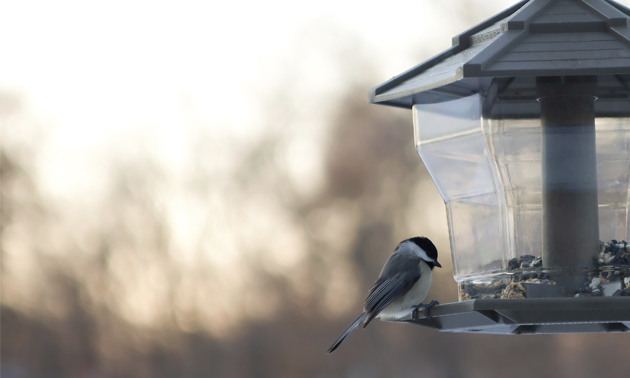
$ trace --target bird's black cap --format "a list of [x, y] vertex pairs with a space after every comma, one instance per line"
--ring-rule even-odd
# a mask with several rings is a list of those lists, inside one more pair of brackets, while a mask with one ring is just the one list
[[412, 242], [426, 252], [427, 256], [435, 261], [435, 266], [442, 267], [437, 261], [438, 254], [437, 250], [435, 246], [431, 241], [431, 240], [426, 237], [415, 237], [405, 240]]

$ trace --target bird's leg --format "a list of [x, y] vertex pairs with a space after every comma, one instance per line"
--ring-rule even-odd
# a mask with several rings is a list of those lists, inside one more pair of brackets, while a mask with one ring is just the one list
[[424, 309], [424, 318], [428, 318], [429, 316], [429, 309], [434, 306], [439, 304], [439, 302], [435, 300], [431, 300], [428, 304], [424, 304], [420, 303], [421, 304], [411, 307], [414, 308], [414, 309], [412, 313], [412, 319], [414, 320], [418, 320], [418, 310], [420, 309]]
[[428, 312], [430, 308], [436, 305], [439, 305], [439, 302], [436, 300], [432, 300], [426, 305], [425, 312], [425, 317], [427, 317], [429, 316]]

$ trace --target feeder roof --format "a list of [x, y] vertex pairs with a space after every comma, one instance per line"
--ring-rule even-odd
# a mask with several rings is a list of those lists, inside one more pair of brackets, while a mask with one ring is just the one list
[[630, 74], [630, 9], [610, 0], [525, 0], [453, 38], [453, 46], [440, 54], [370, 90], [368, 102], [407, 108], [414, 104], [440, 102], [447, 98], [458, 98], [476, 93], [484, 84], [496, 77], [517, 77], [603, 75]]

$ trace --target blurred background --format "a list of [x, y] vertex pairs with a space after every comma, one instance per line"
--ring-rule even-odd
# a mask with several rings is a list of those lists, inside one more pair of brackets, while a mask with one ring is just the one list
[[64, 0], [55, 2], [11, 1], [0, 6], [1, 238], [1, 373], [3, 377], [392, 377], [558, 377], [627, 376], [630, 341], [626, 335], [613, 334], [516, 337], [444, 334], [412, 325], [377, 322], [351, 335], [333, 355], [324, 355], [329, 346], [360, 312], [365, 295], [398, 241], [416, 235], [428, 236], [437, 244], [443, 269], [437, 269], [428, 300], [456, 301], [444, 206], [413, 146], [411, 111], [366, 104], [368, 89], [448, 48], [453, 36], [512, 5], [515, 0], [395, 0], [385, 3], [349, 1], [190, 2], [132, 1], [85, 2]]

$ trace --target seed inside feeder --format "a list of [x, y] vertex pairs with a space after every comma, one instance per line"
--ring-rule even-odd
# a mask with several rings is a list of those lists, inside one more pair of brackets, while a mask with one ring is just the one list
[[[625, 241], [612, 240], [609, 242], [600, 244], [599, 252], [593, 255], [593, 267], [581, 269], [550, 269], [542, 266], [542, 258], [531, 255], [523, 255], [508, 261], [507, 270], [484, 278], [465, 281], [459, 284], [459, 290], [460, 300], [481, 299], [516, 299], [567, 296], [572, 297], [615, 296], [630, 296], [630, 245]], [[585, 276], [582, 287], [567, 293], [563, 288], [556, 284], [556, 280], [571, 275]], [[486, 271], [492, 271], [497, 264], [496, 260], [484, 267]]]

